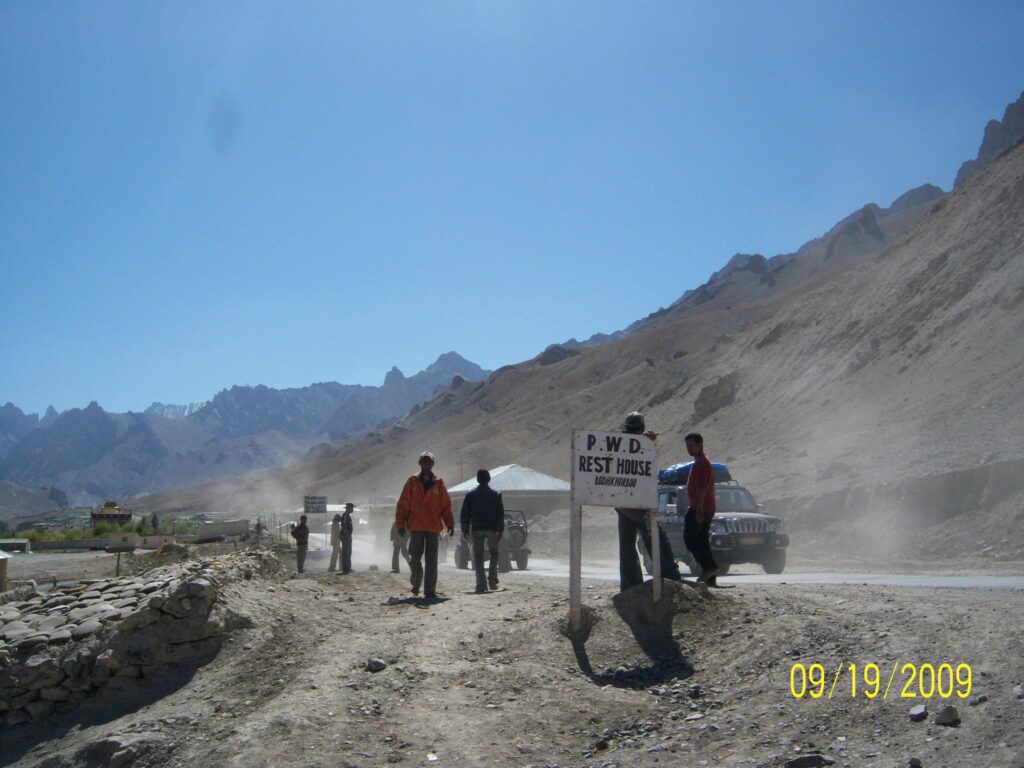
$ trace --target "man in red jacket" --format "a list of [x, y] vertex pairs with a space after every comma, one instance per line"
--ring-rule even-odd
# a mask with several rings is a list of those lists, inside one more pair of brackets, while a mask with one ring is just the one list
[[694, 459], [687, 481], [687, 497], [689, 507], [684, 519], [684, 543], [702, 569], [699, 580], [712, 586], [716, 585], [716, 577], [719, 569], [713, 557], [709, 541], [711, 521], [716, 509], [714, 475], [710, 461], [704, 453], [703, 438], [701, 434], [695, 432], [686, 435], [684, 439], [687, 451]]
[[419, 458], [420, 473], [409, 478], [405, 484], [396, 507], [396, 528], [400, 537], [409, 532], [409, 549], [411, 572], [411, 590], [413, 595], [418, 595], [422, 583], [425, 599], [436, 599], [438, 539], [441, 532], [446, 529], [450, 537], [454, 532], [454, 522], [451, 507], [451, 501], [443, 480], [433, 473], [434, 457], [430, 451], [424, 451]]

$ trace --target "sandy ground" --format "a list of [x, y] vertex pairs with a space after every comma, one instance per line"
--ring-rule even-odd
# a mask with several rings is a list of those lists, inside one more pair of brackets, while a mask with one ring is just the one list
[[[613, 582], [584, 582], [589, 634], [573, 643], [562, 634], [567, 610], [566, 581], [517, 571], [503, 576], [503, 591], [474, 596], [471, 573], [444, 568], [439, 585], [444, 599], [426, 606], [409, 598], [407, 576], [361, 568], [346, 577], [327, 574], [316, 560], [304, 578], [284, 570], [278, 578], [230, 586], [223, 599], [253, 622], [251, 627], [234, 631], [217, 657], [200, 668], [169, 671], [47, 723], [26, 726], [0, 736], [0, 764], [35, 766], [111, 765], [112, 744], [128, 745], [135, 766], [577, 766], [674, 765], [773, 766], [818, 751], [843, 766], [905, 766], [915, 756], [926, 766], [1024, 765], [1024, 703], [1013, 688], [1024, 681], [1024, 626], [1006, 617], [1024, 616], [1024, 591], [949, 590], [840, 586], [747, 585], [711, 591], [673, 585], [656, 609], [645, 586], [618, 597]], [[908, 676], [898, 670], [887, 698], [869, 698], [862, 678], [854, 698], [847, 666], [831, 696], [794, 698], [789, 688], [792, 664], [823, 664], [829, 687], [839, 665], [878, 663], [883, 685], [894, 664], [970, 664], [973, 684], [968, 698], [900, 698]], [[958, 728], [936, 725], [933, 718], [946, 702], [956, 706], [962, 721]], [[910, 722], [909, 709], [923, 702], [930, 712], [925, 722]], [[369, 658], [383, 658], [386, 668], [373, 674], [366, 667]]]

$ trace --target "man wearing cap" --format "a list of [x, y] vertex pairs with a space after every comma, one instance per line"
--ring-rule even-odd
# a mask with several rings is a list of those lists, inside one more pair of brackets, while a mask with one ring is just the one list
[[340, 517], [341, 566], [343, 575], [352, 572], [352, 548], [353, 528], [352, 513], [354, 510], [354, 503], [346, 503], [344, 510]]
[[307, 523], [307, 515], [301, 515], [299, 525], [291, 524], [290, 535], [296, 540], [296, 556], [297, 570], [299, 574], [304, 573], [304, 565], [308, 548], [309, 530]]
[[433, 473], [434, 457], [430, 451], [424, 451], [419, 458], [420, 473], [407, 479], [397, 504], [395, 524], [399, 535], [404, 536], [408, 531], [411, 574], [411, 592], [417, 596], [422, 585], [425, 599], [436, 599], [439, 534], [446, 529], [449, 535], [454, 534], [454, 523], [449, 496], [443, 480]]
[[[643, 583], [643, 575], [637, 549], [638, 532], [648, 552], [652, 552], [652, 543], [648, 518], [649, 510], [639, 509], [617, 508], [620, 566], [620, 587], [622, 591]], [[669, 540], [663, 528], [658, 524], [661, 569], [663, 578], [681, 581], [681, 576]], [[645, 420], [641, 413], [634, 411], [625, 418], [624, 431], [629, 434], [643, 435], [653, 440], [658, 436], [655, 432], [645, 430]]]
[[[501, 494], [489, 487], [490, 475], [487, 469], [479, 469], [477, 473], [478, 487], [467, 494], [464, 498], [460, 514], [460, 524], [463, 537], [471, 540], [476, 579], [476, 593], [486, 593], [489, 588], [495, 591], [498, 587], [498, 574], [499, 544], [502, 538], [504, 529], [504, 510]], [[489, 552], [490, 558], [489, 572], [486, 578], [483, 565], [485, 544]]]

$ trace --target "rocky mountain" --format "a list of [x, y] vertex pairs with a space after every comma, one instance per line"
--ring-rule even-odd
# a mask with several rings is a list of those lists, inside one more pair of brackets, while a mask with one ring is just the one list
[[111, 414], [95, 403], [51, 417], [45, 429], [35, 415], [26, 416], [11, 403], [0, 410], [0, 478], [25, 487], [54, 486], [65, 490], [74, 504], [91, 504], [110, 496], [147, 493], [214, 480], [255, 470], [281, 466], [323, 441], [350, 436], [405, 415], [411, 408], [454, 380], [483, 379], [490, 373], [452, 352], [440, 356], [431, 366], [409, 378], [392, 368], [381, 387], [322, 383], [300, 388], [278, 390], [263, 386], [231, 387], [198, 407], [155, 404], [144, 413]]
[[956, 176], [955, 185], [959, 186], [961, 182], [986, 167], [1002, 154], [1024, 140], [1024, 91], [1017, 101], [1007, 106], [1002, 121], [992, 120], [986, 125], [982, 142], [977, 157], [962, 164]]
[[498, 370], [485, 382], [446, 389], [396, 424], [335, 446], [324, 446], [286, 469], [166, 495], [140, 500], [143, 508], [186, 507], [221, 509], [290, 504], [305, 492], [371, 494], [374, 488], [398, 488], [424, 446], [436, 452], [440, 474], [451, 474], [457, 457], [475, 466], [521, 463], [567, 477], [572, 427], [618, 429], [624, 413], [641, 408], [660, 437], [659, 458], [664, 465], [685, 458], [680, 436], [695, 427], [705, 433], [710, 456], [727, 461], [764, 502], [785, 513], [805, 536], [820, 535], [823, 546], [868, 547], [883, 551], [943, 545], [950, 540], [969, 550], [983, 538], [1021, 536], [1020, 518], [1024, 495], [1024, 379], [1019, 374], [1019, 350], [1024, 313], [1024, 148], [1019, 145], [942, 197], [936, 187], [918, 188], [886, 209], [867, 205], [788, 258], [736, 257], [711, 281], [615, 342], [582, 348], [553, 347], [530, 361]]
[[195, 413], [200, 409], [208, 404], [209, 401], [195, 403], [191, 403], [187, 405], [181, 405], [165, 404], [157, 402], [152, 403], [143, 413], [152, 415], [157, 415], [172, 419], [183, 419]]
[[36, 414], [27, 415], [14, 405], [9, 402], [0, 407], [0, 460], [23, 438], [38, 426], [39, 420]]
[[44, 489], [34, 490], [22, 487], [12, 483], [0, 481], [0, 534], [16, 530], [19, 523], [33, 520], [54, 512], [67, 505], [67, 498], [55, 489]]

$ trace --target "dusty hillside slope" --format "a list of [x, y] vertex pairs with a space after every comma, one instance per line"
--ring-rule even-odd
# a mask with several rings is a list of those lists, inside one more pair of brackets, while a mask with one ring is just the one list
[[[142, 508], [257, 508], [288, 502], [312, 490], [367, 496], [397, 487], [424, 446], [439, 454], [438, 471], [451, 477], [459, 456], [471, 467], [517, 462], [567, 477], [568, 444], [571, 427], [616, 428], [627, 411], [642, 408], [660, 433], [663, 463], [683, 458], [680, 435], [693, 427], [705, 432], [711, 457], [728, 460], [763, 499], [805, 497], [941, 475], [950, 471], [1024, 458], [1024, 380], [1019, 376], [1021, 331], [1024, 326], [1024, 146], [1019, 146], [934, 205], [929, 214], [876, 255], [822, 272], [788, 290], [740, 305], [714, 306], [663, 321], [618, 342], [577, 352], [570, 350], [499, 370], [484, 384], [464, 384], [441, 394], [388, 431], [336, 446], [324, 446], [283, 472], [250, 475], [234, 482], [144, 500]], [[977, 506], [979, 494], [970, 489], [962, 504]]]

